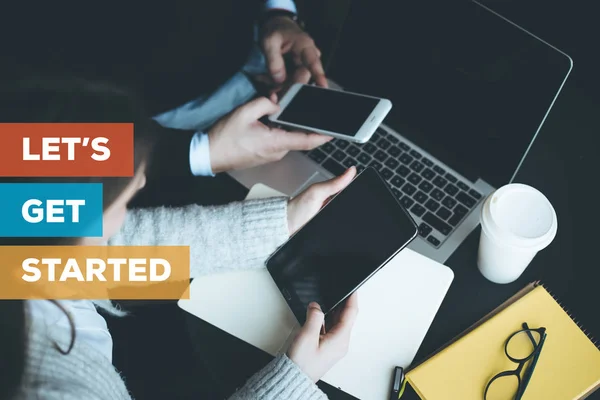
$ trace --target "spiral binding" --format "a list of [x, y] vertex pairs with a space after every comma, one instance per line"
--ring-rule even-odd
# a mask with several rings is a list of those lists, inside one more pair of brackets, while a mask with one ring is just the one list
[[600, 350], [600, 343], [588, 332], [582, 326], [573, 316], [570, 311], [566, 309], [554, 294], [544, 285], [540, 281], [536, 281], [534, 286], [542, 286], [554, 299], [559, 305], [575, 323], [579, 328], [588, 338], [594, 345], [594, 346]]

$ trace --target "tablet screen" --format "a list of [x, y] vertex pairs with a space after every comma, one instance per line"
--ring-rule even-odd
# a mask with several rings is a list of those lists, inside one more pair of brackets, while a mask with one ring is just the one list
[[324, 313], [328, 313], [390, 259], [394, 255], [416, 237], [417, 228], [413, 220], [401, 206], [384, 181], [374, 169], [367, 168], [343, 191], [339, 194], [274, 254], [267, 262], [267, 267], [293, 312], [301, 323], [304, 323], [307, 306], [312, 301], [318, 302]]

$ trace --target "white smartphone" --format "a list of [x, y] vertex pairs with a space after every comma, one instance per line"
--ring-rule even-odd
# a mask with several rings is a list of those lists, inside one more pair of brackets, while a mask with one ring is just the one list
[[268, 117], [270, 122], [276, 126], [291, 130], [311, 131], [359, 143], [367, 142], [392, 108], [392, 104], [389, 100], [360, 94], [302, 84], [293, 84], [280, 101], [280, 111]]

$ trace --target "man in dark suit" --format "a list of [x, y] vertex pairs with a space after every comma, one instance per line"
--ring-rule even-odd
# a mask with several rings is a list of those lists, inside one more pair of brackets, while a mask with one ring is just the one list
[[[143, 98], [150, 113], [164, 126], [185, 131], [173, 136], [168, 146], [189, 147], [189, 171], [194, 175], [208, 175], [232, 169], [243, 169], [281, 158], [290, 150], [311, 149], [329, 140], [323, 136], [271, 129], [257, 120], [277, 110], [274, 97], [247, 102], [257, 95], [256, 86], [263, 88], [267, 97], [290, 82], [308, 82], [311, 77], [319, 85], [326, 85], [319, 49], [299, 21], [295, 3], [291, 0], [244, 0], [188, 1], [178, 0], [170, 2], [79, 2], [76, 7], [56, 2], [38, 2], [35, 8], [19, 3], [8, 6], [4, 14], [8, 19], [1, 29], [5, 42], [3, 66], [5, 79], [27, 74], [65, 74], [112, 82], [136, 92]], [[238, 109], [216, 124], [214, 123], [234, 108]]]

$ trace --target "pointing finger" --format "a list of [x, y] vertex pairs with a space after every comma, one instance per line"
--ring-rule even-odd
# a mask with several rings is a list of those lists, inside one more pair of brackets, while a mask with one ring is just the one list
[[283, 39], [282, 34], [275, 32], [263, 40], [264, 52], [268, 69], [273, 79], [277, 83], [281, 83], [285, 81], [286, 76], [285, 69], [285, 65], [282, 53]]

